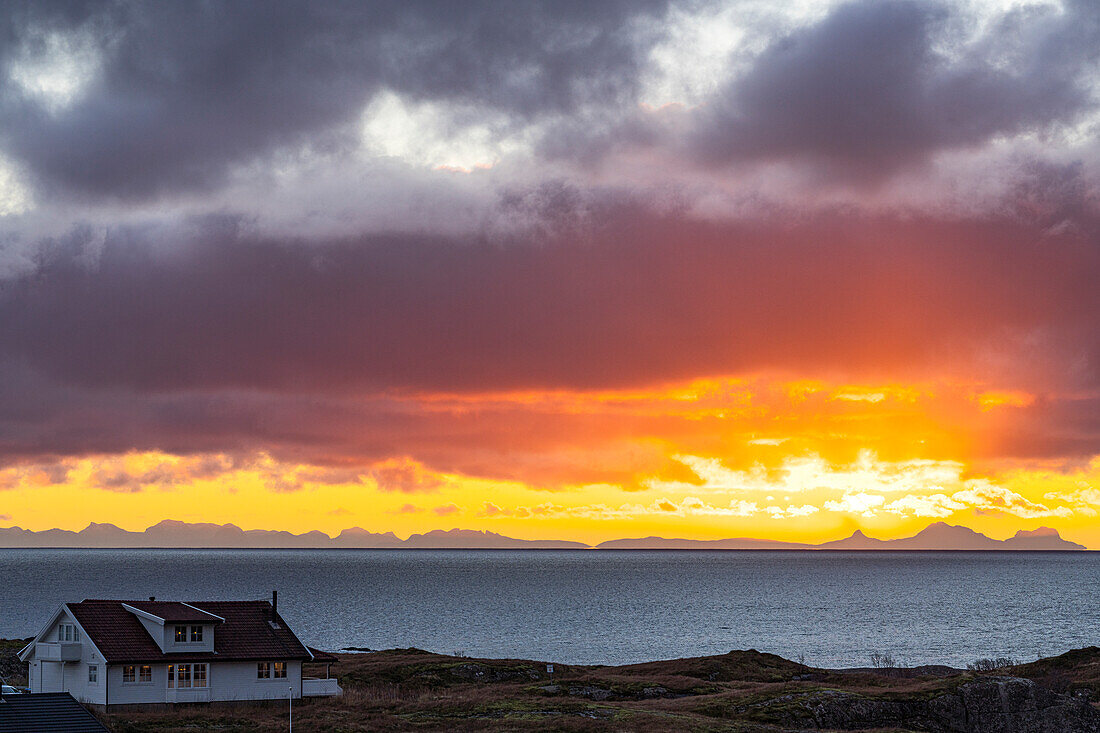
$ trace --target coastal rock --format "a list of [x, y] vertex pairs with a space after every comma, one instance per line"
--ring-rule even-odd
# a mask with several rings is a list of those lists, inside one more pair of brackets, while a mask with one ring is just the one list
[[472, 681], [499, 682], [507, 682], [536, 680], [540, 679], [540, 674], [535, 670], [530, 668], [514, 666], [492, 666], [482, 663], [472, 662], [454, 666], [445, 670], [450, 676], [461, 680]]
[[583, 686], [571, 686], [568, 691], [568, 695], [584, 697], [596, 701], [605, 701], [611, 698], [614, 693], [609, 689], [588, 685]]
[[1057, 693], [1030, 680], [1011, 677], [989, 677], [971, 681], [924, 700], [872, 698], [838, 690], [825, 690], [784, 695], [749, 707], [746, 711], [784, 725], [845, 730], [896, 727], [933, 733], [1094, 733], [1100, 730], [1100, 712], [1088, 704], [1084, 698]]

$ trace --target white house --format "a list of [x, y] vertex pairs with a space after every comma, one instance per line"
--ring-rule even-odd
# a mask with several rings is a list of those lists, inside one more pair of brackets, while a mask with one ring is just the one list
[[32, 692], [67, 692], [81, 702], [98, 705], [283, 699], [341, 694], [335, 679], [303, 679], [301, 664], [315, 660], [314, 653], [301, 643], [277, 612], [277, 595], [270, 601], [209, 601], [205, 602], [89, 600], [61, 605], [19, 657], [28, 663], [28, 681]]

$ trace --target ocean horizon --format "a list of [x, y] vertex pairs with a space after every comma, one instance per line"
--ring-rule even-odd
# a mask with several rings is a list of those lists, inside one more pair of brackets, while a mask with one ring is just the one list
[[277, 588], [281, 612], [305, 643], [325, 650], [407, 648], [487, 658], [524, 658], [572, 664], [619, 664], [755, 649], [825, 667], [867, 666], [871, 654], [886, 654], [906, 665], [945, 664], [961, 667], [981, 657], [1009, 657], [1026, 661], [1094, 644], [1100, 613], [1086, 589], [1100, 578], [1100, 555], [1094, 552], [861, 551], [779, 550], [621, 550], [253, 549], [30, 549], [0, 549], [0, 638], [29, 637], [59, 604], [89, 598], [191, 600], [266, 598]]

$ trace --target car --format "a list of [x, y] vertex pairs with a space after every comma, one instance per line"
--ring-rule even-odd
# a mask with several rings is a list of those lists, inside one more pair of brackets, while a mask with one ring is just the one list
[[3, 695], [16, 694], [22, 694], [23, 690], [10, 685], [5, 684], [0, 686], [0, 690]]

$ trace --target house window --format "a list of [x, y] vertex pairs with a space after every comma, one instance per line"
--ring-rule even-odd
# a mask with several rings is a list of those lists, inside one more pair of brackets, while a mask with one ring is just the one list
[[208, 684], [207, 663], [197, 663], [193, 664], [169, 665], [167, 669], [167, 688], [206, 688]]
[[191, 665], [176, 665], [176, 687], [182, 689], [191, 687]]
[[257, 679], [267, 679], [271, 678], [271, 664], [268, 662], [259, 662], [257, 665]]
[[202, 642], [203, 638], [203, 626], [190, 626], [190, 642]]
[[97, 683], [97, 679], [98, 669], [97, 665], [88, 665], [88, 683]]
[[78, 641], [79, 639], [75, 624], [62, 623], [58, 629], [58, 642], [65, 642]]
[[122, 679], [123, 683], [152, 683], [152, 673], [150, 665], [124, 665], [122, 669]]
[[286, 662], [273, 662], [273, 677], [278, 678], [286, 678]]
[[174, 630], [175, 632], [175, 643], [183, 643], [187, 642], [187, 627], [182, 625], [177, 625]]

